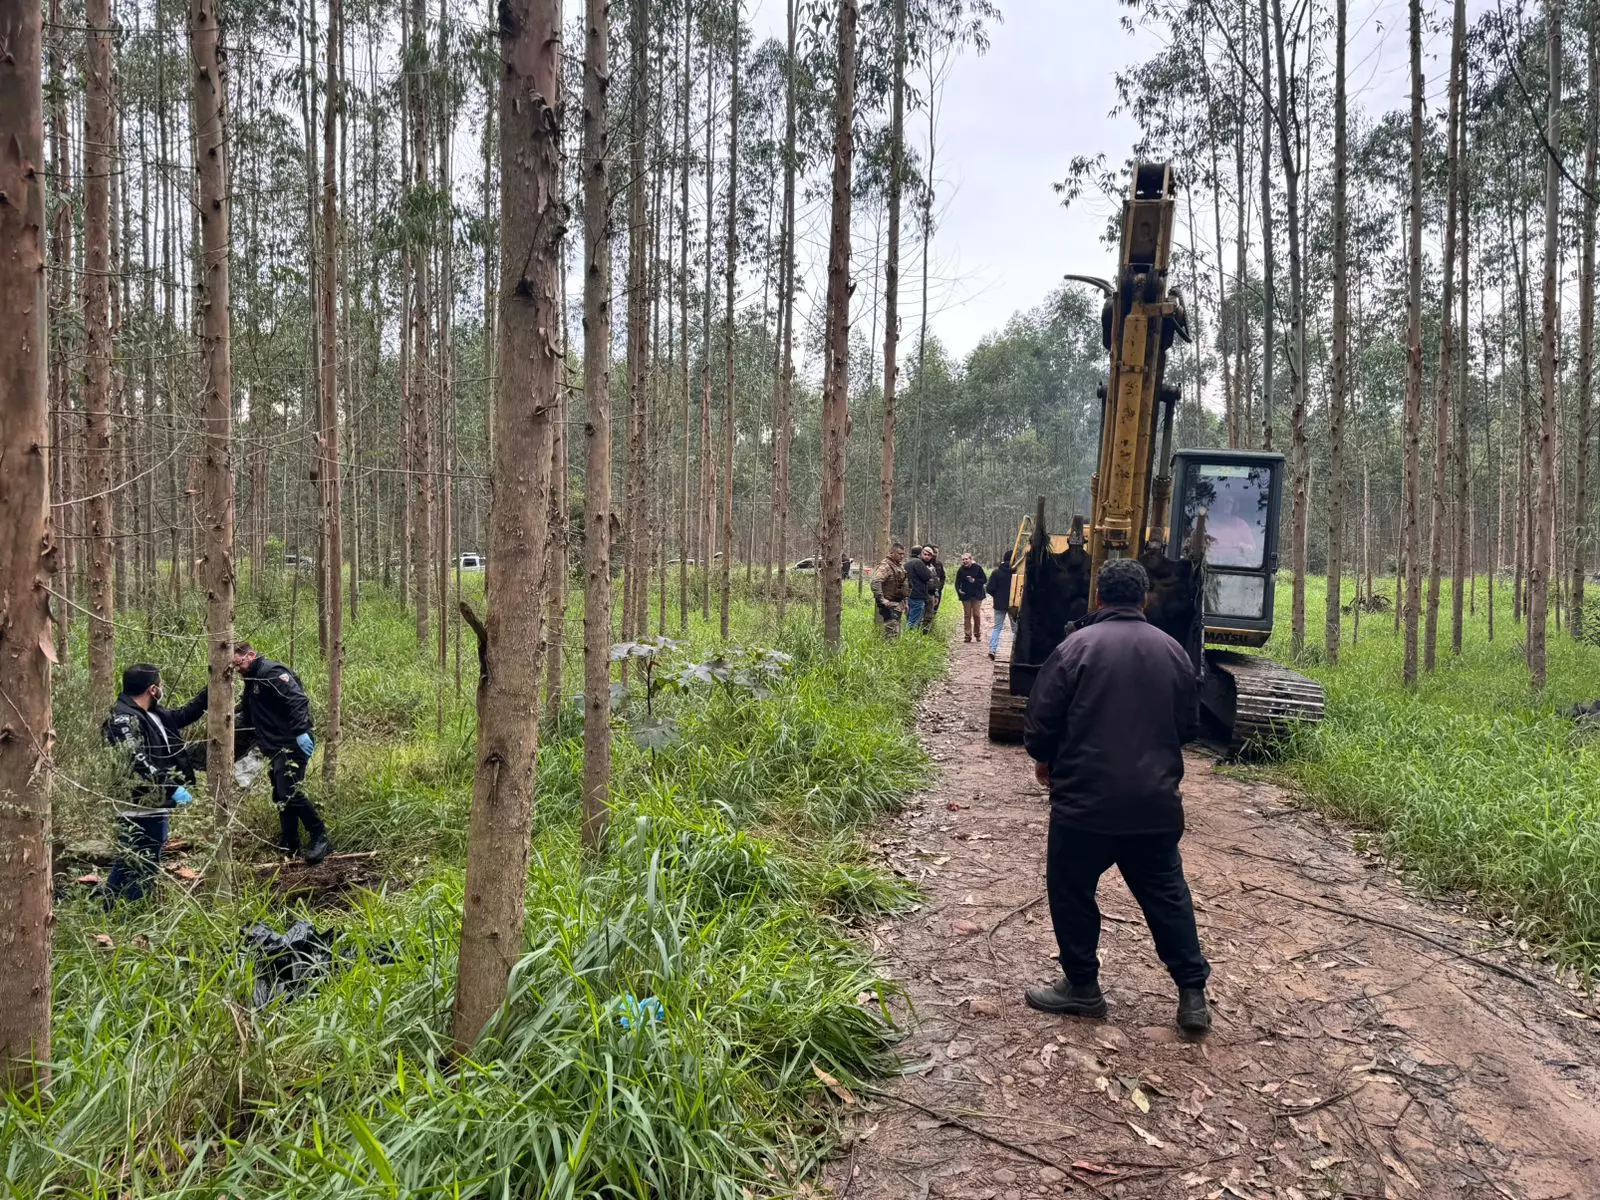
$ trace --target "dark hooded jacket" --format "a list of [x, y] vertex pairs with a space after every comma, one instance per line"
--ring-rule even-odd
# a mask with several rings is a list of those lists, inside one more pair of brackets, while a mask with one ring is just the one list
[[1055, 649], [1040, 670], [1029, 697], [1023, 740], [1029, 756], [1049, 766], [1053, 817], [1074, 828], [1101, 834], [1147, 834], [1181, 832], [1184, 824], [1180, 787], [1184, 769], [1182, 747], [1196, 730], [1198, 689], [1194, 666], [1181, 646], [1132, 607], [1110, 607], [1097, 610]]
[[193, 784], [196, 779], [196, 769], [180, 731], [204, 716], [208, 703], [208, 689], [203, 689], [191, 701], [175, 710], [156, 705], [147, 711], [137, 704], [132, 696], [125, 694], [119, 696], [102, 727], [105, 742], [127, 754], [133, 782], [129, 800], [133, 806], [148, 810], [174, 807], [172, 794], [178, 787]]
[[987, 593], [993, 601], [996, 612], [1006, 612], [1009, 608], [1014, 570], [1010, 563], [1002, 562], [988, 575]]
[[293, 745], [298, 735], [314, 731], [309, 700], [296, 674], [284, 664], [259, 656], [242, 672], [244, 687], [237, 714], [237, 725], [242, 745], [255, 745], [268, 756]]
[[909, 598], [913, 600], [925, 600], [929, 598], [934, 574], [932, 566], [919, 557], [907, 560], [906, 569], [909, 582]]

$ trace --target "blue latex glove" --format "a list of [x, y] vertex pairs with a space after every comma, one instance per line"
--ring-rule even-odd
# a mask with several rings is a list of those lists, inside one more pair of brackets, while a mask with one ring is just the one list
[[310, 733], [302, 733], [295, 738], [296, 744], [308, 758], [313, 754], [315, 745], [313, 737]]
[[632, 1030], [636, 1026], [645, 1026], [662, 1021], [664, 1017], [664, 1010], [659, 1000], [652, 996], [639, 1000], [630, 993], [620, 998], [618, 1005], [622, 1013], [618, 1020], [622, 1028]]
[[193, 797], [186, 787], [178, 786], [172, 794], [173, 803], [178, 807], [187, 807], [192, 803]]

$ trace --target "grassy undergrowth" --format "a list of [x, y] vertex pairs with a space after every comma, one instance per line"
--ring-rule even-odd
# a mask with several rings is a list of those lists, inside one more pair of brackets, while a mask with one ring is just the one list
[[[1535, 695], [1524, 662], [1524, 627], [1512, 621], [1510, 588], [1497, 591], [1495, 641], [1487, 640], [1487, 584], [1479, 580], [1475, 615], [1467, 618], [1462, 655], [1451, 654], [1448, 583], [1442, 604], [1438, 666], [1411, 691], [1401, 685], [1403, 643], [1390, 613], [1362, 615], [1358, 640], [1353, 642], [1347, 613], [1338, 667], [1322, 666], [1324, 580], [1308, 580], [1308, 652], [1299, 665], [1327, 688], [1327, 720], [1300, 743], [1284, 769], [1306, 792], [1335, 812], [1381, 834], [1385, 847], [1430, 887], [1476, 893], [1481, 902], [1516, 921], [1528, 935], [1592, 978], [1600, 974], [1600, 732], [1576, 725], [1564, 712], [1573, 704], [1600, 699], [1600, 646], [1575, 643], [1567, 631], [1549, 630], [1549, 686]], [[1278, 630], [1267, 652], [1289, 663], [1289, 591], [1285, 583], [1278, 596]]]
[[[914, 697], [944, 664], [940, 641], [911, 637], [886, 646], [873, 635], [868, 607], [848, 604], [844, 653], [830, 658], [803, 612], [781, 632], [763, 607], [737, 606], [735, 641], [777, 646], [793, 657], [786, 675], [765, 698], [717, 685], [667, 700], [682, 741], [650, 754], [619, 736], [611, 843], [603, 867], [585, 870], [575, 838], [581, 753], [573, 710], [566, 710], [542, 749], [525, 944], [507, 1006], [478, 1059], [451, 1073], [444, 1068], [462, 896], [462, 858], [471, 779], [471, 678], [459, 703], [448, 686], [440, 734], [431, 661], [393, 600], [371, 595], [350, 641], [349, 730], [339, 791], [321, 798], [340, 849], [378, 848], [392, 883], [339, 910], [305, 914], [258, 890], [228, 904], [166, 886], [156, 901], [106, 914], [82, 896], [57, 907], [54, 1078], [48, 1106], [16, 1096], [0, 1104], [1, 1195], [20, 1197], [729, 1197], [788, 1193], [827, 1142], [830, 1104], [813, 1067], [848, 1077], [889, 1069], [895, 1032], [876, 996], [892, 991], [848, 935], [851, 921], [904, 904], [905, 888], [868, 866], [856, 831], [920, 783], [927, 767], [909, 727]], [[298, 914], [340, 929], [346, 962], [306, 995], [251, 1008], [255, 966], [239, 951], [240, 929], [261, 918], [281, 928]], [[81, 679], [61, 688], [62, 772], [94, 778]], [[65, 825], [87, 831], [108, 820], [90, 785], [57, 790]], [[283, 654], [284, 623], [248, 606], [240, 621], [266, 654]], [[617, 1004], [624, 995], [658, 998], [664, 1018], [624, 1029]], [[316, 626], [301, 612], [299, 669], [316, 693], [321, 670], [303, 651]], [[175, 821], [174, 836], [204, 837], [204, 800]], [[263, 839], [274, 828], [269, 804], [253, 794], [246, 815]], [[717, 639], [695, 619], [685, 656], [710, 651]], [[187, 696], [199, 663], [168, 689]], [[131, 635], [119, 658], [146, 657]], [[175, 666], [172, 639], [155, 638]]]

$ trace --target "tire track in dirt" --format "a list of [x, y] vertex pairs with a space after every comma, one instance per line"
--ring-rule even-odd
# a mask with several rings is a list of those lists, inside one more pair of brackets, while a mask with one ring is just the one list
[[1600, 1026], [1588, 1002], [1555, 982], [1543, 966], [1504, 950], [1508, 935], [1460, 907], [1423, 901], [1341, 830], [1298, 808], [1281, 788], [1219, 775], [1205, 756], [1191, 755], [1185, 789], [1189, 828], [1182, 847], [1213, 975], [1214, 1032], [1201, 1044], [1180, 1042], [1173, 1026], [1175, 991], [1156, 958], [1138, 910], [1114, 871], [1101, 883], [1103, 980], [1112, 1008], [1104, 1023], [1052, 1017], [1025, 1008], [1021, 990], [1058, 973], [1042, 878], [1047, 806], [1021, 749], [986, 742], [985, 715], [991, 666], [980, 643], [953, 646], [951, 672], [922, 702], [919, 732], [942, 774], [935, 787], [885, 829], [879, 847], [887, 862], [925, 888], [925, 903], [912, 914], [877, 924], [867, 934], [916, 1010], [902, 1051], [912, 1073], [857, 1100], [824, 1187], [853, 1200], [940, 1196], [1008, 1200], [1066, 1195], [1305, 1200], [1332, 1197], [1500, 1197], [1510, 1200], [1600, 1199]]

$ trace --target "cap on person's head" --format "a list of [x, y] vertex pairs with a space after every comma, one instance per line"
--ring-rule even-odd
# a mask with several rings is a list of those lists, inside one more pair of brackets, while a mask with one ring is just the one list
[[1102, 606], [1142, 606], [1149, 588], [1149, 579], [1144, 567], [1135, 559], [1111, 559], [1101, 567], [1097, 581], [1098, 600]]
[[138, 663], [127, 666], [122, 673], [122, 692], [126, 695], [137, 696], [143, 694], [160, 682], [160, 669], [156, 665], [147, 663]]

